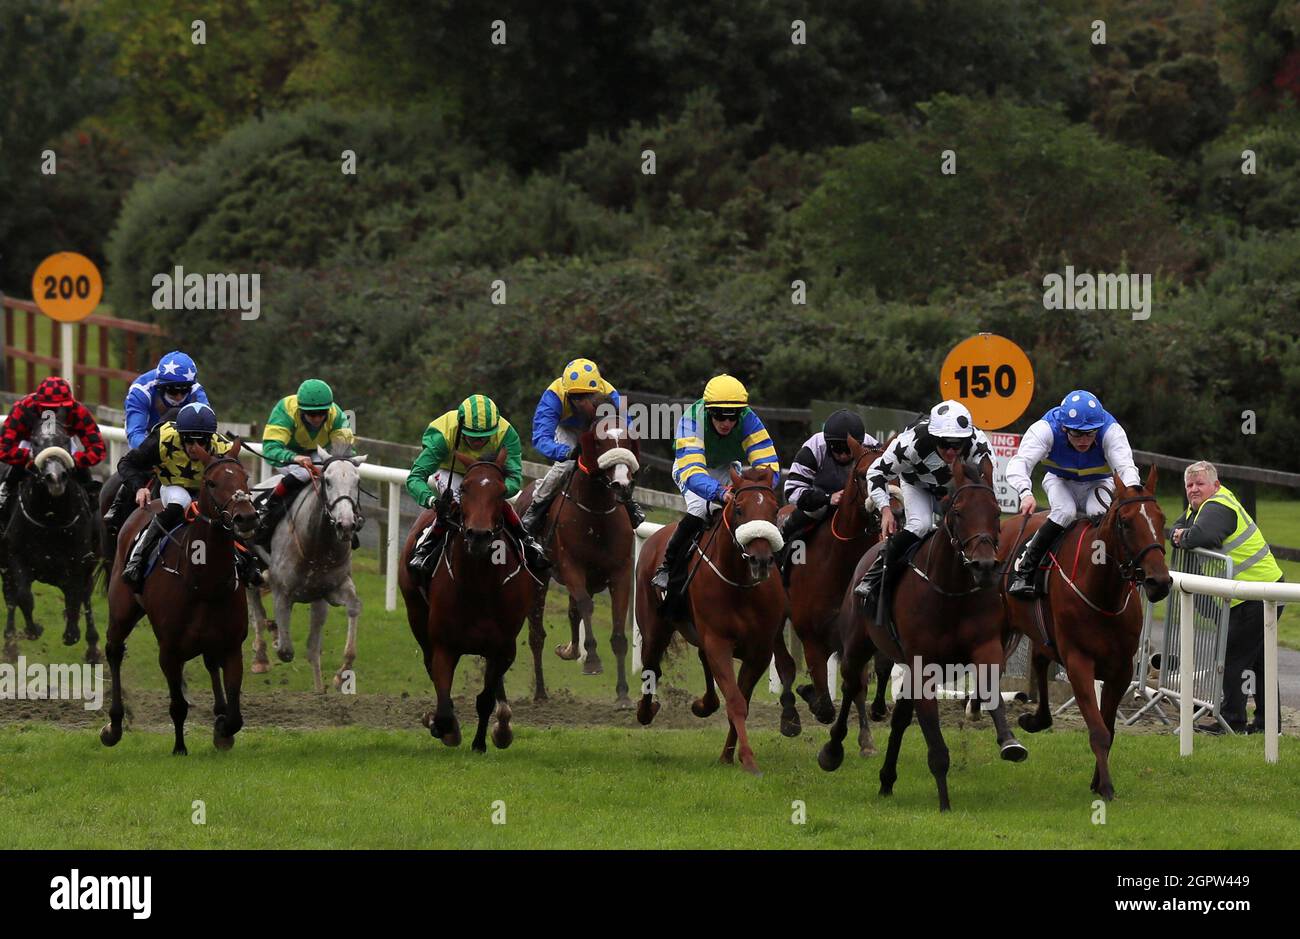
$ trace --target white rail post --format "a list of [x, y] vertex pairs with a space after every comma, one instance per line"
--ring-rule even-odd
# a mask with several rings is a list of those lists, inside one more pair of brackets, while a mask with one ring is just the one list
[[396, 611], [398, 550], [400, 494], [401, 488], [397, 482], [389, 482], [388, 487], [389, 502], [388, 509], [385, 610]]
[[77, 389], [77, 383], [75, 377], [75, 354], [73, 349], [74, 339], [74, 324], [70, 322], [60, 323], [61, 341], [62, 375], [73, 390], [75, 396]]
[[1180, 756], [1190, 756], [1193, 751], [1193, 742], [1194, 652], [1193, 593], [1178, 590], [1180, 642], [1180, 659], [1179, 663], [1180, 675], [1179, 693], [1180, 709]]
[[1264, 746], [1266, 763], [1277, 763], [1279, 758], [1279, 725], [1277, 601], [1269, 600], [1264, 602], [1265, 647], [1264, 651], [1265, 711], [1265, 737]]
[[641, 537], [638, 530], [634, 532], [633, 547], [633, 570], [629, 595], [629, 615], [632, 622], [632, 673], [638, 683], [642, 681], [641, 634], [636, 616], [636, 573], [641, 547]]

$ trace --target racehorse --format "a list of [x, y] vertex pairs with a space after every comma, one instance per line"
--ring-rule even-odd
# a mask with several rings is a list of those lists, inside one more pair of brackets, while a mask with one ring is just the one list
[[213, 742], [218, 749], [229, 750], [243, 722], [239, 703], [243, 669], [242, 644], [247, 635], [247, 603], [235, 570], [234, 537], [247, 541], [256, 529], [257, 519], [250, 492], [247, 473], [238, 459], [241, 443], [238, 439], [224, 456], [205, 455], [198, 497], [185, 511], [190, 520], [178, 533], [163, 538], [157, 562], [146, 574], [138, 595], [121, 578], [134, 537], [163, 509], [159, 499], [134, 512], [122, 526], [108, 595], [109, 625], [105, 649], [112, 676], [111, 722], [100, 731], [102, 744], [112, 747], [121, 739], [123, 713], [121, 667], [128, 637], [142, 616], [148, 615], [159, 645], [159, 664], [167, 680], [175, 735], [173, 755], [188, 755], [184, 740], [184, 723], [189, 707], [183, 688], [184, 663], [200, 655], [211, 677], [215, 714]]
[[[322, 634], [330, 605], [346, 607], [349, 628], [342, 663], [332, 682], [339, 689], [350, 675], [356, 652], [356, 633], [361, 604], [351, 576], [352, 536], [365, 522], [359, 506], [360, 478], [358, 467], [368, 456], [352, 454], [348, 444], [335, 444], [332, 454], [319, 447], [310, 485], [304, 488], [295, 498], [272, 537], [269, 553], [259, 548], [268, 563], [267, 577], [276, 618], [268, 623], [258, 587], [248, 585], [249, 612], [254, 626], [253, 673], [265, 673], [269, 668], [264, 631], [268, 625], [275, 631], [274, 648], [282, 663], [295, 658], [289, 623], [294, 603], [311, 603], [310, 629], [307, 646], [316, 692], [324, 693], [320, 662]], [[258, 488], [274, 487], [281, 477], [276, 475]]]
[[[696, 555], [686, 588], [690, 618], [671, 618], [660, 613], [657, 590], [650, 584], [676, 523], [661, 528], [644, 545], [637, 568], [636, 615], [642, 634], [642, 668], [653, 673], [653, 682], [646, 682], [636, 711], [640, 724], [649, 725], [661, 706], [653, 697], [661, 672], [660, 663], [674, 631], [678, 631], [697, 648], [705, 676], [705, 693], [690, 706], [696, 717], [707, 717], [720, 707], [714, 682], [725, 698], [729, 729], [720, 761], [733, 763], [738, 742], [741, 767], [759, 776], [745, 725], [752, 689], [767, 668], [784, 621], [785, 597], [779, 575], [775, 576], [775, 556], [782, 546], [782, 537], [775, 523], [778, 507], [772, 471], [762, 466], [731, 473], [731, 496], [692, 553]], [[742, 659], [738, 680], [734, 672], [733, 658]]]
[[[554, 579], [565, 586], [569, 595], [570, 642], [555, 649], [561, 659], [572, 660], [579, 658], [579, 623], [585, 628], [585, 651], [584, 674], [594, 675], [602, 672], [594, 629], [592, 596], [607, 588], [610, 592], [613, 622], [610, 646], [617, 660], [616, 706], [631, 708], [625, 666], [627, 648], [626, 627], [633, 572], [632, 551], [635, 536], [625, 506], [632, 497], [635, 475], [639, 468], [639, 446], [616, 416], [602, 418], [580, 436], [576, 467], [565, 489], [551, 504], [547, 522]], [[542, 664], [545, 635], [543, 616], [549, 582], [540, 589], [530, 620], [529, 640], [534, 662], [535, 700], [547, 699]], [[531, 486], [520, 497], [515, 509], [522, 515], [532, 498]]]
[[[1064, 665], [1078, 707], [1087, 726], [1096, 764], [1090, 789], [1108, 801], [1115, 797], [1108, 762], [1120, 699], [1129, 686], [1144, 616], [1136, 595], [1139, 582], [1152, 604], [1167, 597], [1172, 583], [1164, 555], [1164, 517], [1154, 494], [1158, 470], [1152, 465], [1145, 486], [1127, 487], [1115, 476], [1115, 493], [1105, 515], [1098, 520], [1078, 519], [1063, 535], [1057, 553], [1048, 555], [1047, 596], [1028, 601], [1005, 594], [1006, 580], [1002, 585], [1011, 626], [1031, 639], [1033, 667], [1038, 687], [1038, 711], [1020, 716], [1020, 727], [1033, 734], [1052, 725], [1048, 691], [1048, 666], [1054, 661]], [[1041, 525], [1045, 512], [1026, 520], [1009, 519], [1002, 524], [1002, 560], [1008, 570], [1029, 536]], [[1094, 681], [1104, 681], [1099, 709]]]
[[[868, 493], [866, 474], [873, 461], [883, 453], [886, 445], [863, 447], [856, 439], [849, 437], [850, 467], [839, 502], [828, 518], [805, 537], [802, 552], [791, 556], [787, 591], [790, 621], [805, 651], [812, 684], [797, 689], [814, 715], [823, 725], [833, 722], [836, 710], [827, 685], [827, 664], [832, 653], [841, 652], [837, 623], [840, 604], [858, 561], [869, 547], [880, 539], [880, 514]], [[875, 656], [877, 690], [871, 709], [871, 719], [881, 721], [886, 714], [885, 690], [893, 664], [880, 653]], [[867, 716], [864, 680], [855, 703], [859, 719], [859, 746], [862, 756], [875, 752]], [[791, 683], [782, 674], [783, 698]], [[780, 510], [782, 519], [794, 509], [790, 504]]]
[[492, 739], [497, 748], [507, 748], [513, 739], [503, 677], [515, 658], [516, 643], [528, 611], [532, 608], [538, 585], [525, 563], [521, 547], [504, 534], [506, 452], [502, 448], [493, 460], [473, 461], [464, 472], [458, 510], [447, 489], [439, 501], [438, 514], [451, 531], [433, 574], [416, 581], [407, 564], [420, 534], [436, 518], [433, 508], [424, 511], [407, 534], [398, 575], [411, 630], [423, 652], [425, 667], [436, 689], [436, 710], [423, 719], [430, 732], [448, 746], [460, 745], [461, 734], [451, 697], [455, 669], [462, 655], [482, 655], [485, 661], [484, 688], [476, 698], [478, 726], [472, 745], [474, 752], [485, 753], [487, 722], [496, 710]]
[[[929, 768], [936, 781], [941, 812], [950, 809], [947, 781], [949, 754], [940, 729], [937, 697], [922, 690], [929, 665], [976, 666], [977, 676], [995, 676], [1003, 663], [1009, 633], [996, 580], [999, 509], [988, 461], [983, 469], [958, 461], [953, 463], [952, 493], [944, 499], [941, 525], [925, 539], [898, 581], [892, 602], [894, 628], [876, 621], [876, 610], [867, 611], [852, 590], [884, 545], [873, 546], [859, 564], [843, 598], [839, 620], [842, 648], [843, 699], [828, 741], [817, 756], [820, 767], [831, 772], [842, 763], [848, 711], [871, 653], [878, 649], [910, 671], [912, 691], [896, 696], [885, 760], [880, 771], [880, 795], [891, 795], [897, 776], [897, 760], [903, 736], [915, 713], [927, 742]], [[1018, 762], [1029, 754], [1010, 732], [996, 679], [985, 687], [1003, 759]]]
[[5, 644], [11, 651], [15, 640], [15, 607], [21, 609], [26, 625], [25, 639], [40, 637], [44, 629], [33, 618], [34, 599], [31, 586], [38, 581], [58, 587], [64, 596], [65, 629], [61, 640], [68, 647], [80, 641], [80, 619], [83, 608], [86, 620], [86, 662], [93, 664], [101, 661], [91, 602], [96, 571], [99, 565], [100, 521], [95, 512], [91, 496], [72, 473], [74, 465], [69, 436], [61, 429], [37, 434], [32, 441], [33, 471], [17, 488], [10, 522], [3, 536], [3, 589], [7, 610]]

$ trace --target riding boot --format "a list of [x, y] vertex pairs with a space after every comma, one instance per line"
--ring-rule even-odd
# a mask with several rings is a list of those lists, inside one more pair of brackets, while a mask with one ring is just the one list
[[687, 554], [687, 548], [705, 528], [705, 520], [693, 515], [685, 515], [679, 522], [665, 550], [664, 558], [651, 581], [652, 585], [666, 592], [665, 604], [669, 603], [675, 593], [680, 590], [682, 577], [686, 566], [683, 561]]
[[537, 537], [540, 533], [540, 529], [544, 524], [550, 507], [558, 493], [558, 488], [545, 498], [539, 498], [535, 496], [526, 509], [520, 521], [522, 529], [530, 536]]
[[901, 560], [909, 548], [920, 540], [915, 534], [906, 529], [899, 529], [888, 540], [885, 547], [878, 556], [875, 564], [867, 571], [854, 591], [855, 595], [866, 603], [867, 609], [871, 610], [880, 598], [882, 591], [887, 592], [895, 579], [898, 570], [902, 567]]
[[259, 525], [253, 539], [254, 543], [269, 546], [276, 528], [285, 515], [296, 494], [307, 483], [290, 474], [283, 474], [280, 480], [263, 503], [264, 512], [259, 520]]
[[129, 485], [121, 484], [115, 494], [113, 501], [103, 518], [107, 530], [110, 537], [115, 539], [122, 525], [132, 512], [135, 504], [135, 492]]
[[1062, 526], [1048, 518], [1031, 538], [1015, 567], [1015, 575], [1008, 587], [1008, 593], [1018, 597], [1031, 599], [1036, 596], [1036, 589], [1034, 585], [1035, 570], [1040, 563], [1046, 551], [1060, 533], [1064, 530]]
[[519, 540], [523, 548], [525, 561], [528, 567], [538, 578], [545, 578], [550, 572], [552, 565], [541, 544], [537, 542], [531, 533], [524, 527], [520, 518], [508, 502], [503, 515], [507, 527]]
[[0, 530], [4, 529], [13, 510], [13, 506], [15, 501], [14, 496], [27, 472], [25, 468], [12, 465], [0, 485]]
[[411, 557], [408, 562], [408, 568], [414, 573], [425, 576], [431, 574], [436, 567], [445, 540], [446, 530], [440, 520], [436, 519], [433, 523], [425, 529], [412, 551]]
[[153, 518], [137, 540], [125, 565], [122, 576], [123, 581], [137, 593], [142, 589], [142, 578], [149, 556], [157, 542], [170, 530], [181, 523], [184, 517], [184, 507], [178, 504], [173, 504], [165, 507], [163, 511]]
[[260, 556], [251, 548], [236, 540], [234, 544], [235, 569], [238, 578], [246, 584], [255, 587], [262, 587], [265, 583]]
[[642, 524], [646, 521], [646, 516], [644, 511], [634, 499], [629, 499], [626, 504], [626, 508], [630, 522], [634, 531]]

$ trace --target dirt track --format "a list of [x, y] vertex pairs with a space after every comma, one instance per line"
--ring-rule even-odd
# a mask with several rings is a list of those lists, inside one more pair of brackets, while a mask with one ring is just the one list
[[[248, 726], [293, 729], [317, 729], [355, 725], [376, 728], [421, 731], [421, 716], [432, 707], [432, 696], [370, 694], [353, 696], [331, 691], [323, 696], [308, 692], [278, 692], [245, 696], [241, 703]], [[565, 691], [554, 691], [547, 702], [535, 703], [527, 696], [511, 702], [516, 727], [639, 727], [633, 710], [620, 710], [609, 704], [579, 699]], [[104, 711], [86, 711], [80, 701], [5, 701], [0, 708], [0, 724], [48, 722], [71, 728], [97, 729], [106, 722], [107, 690]], [[661, 689], [661, 709], [651, 729], [677, 729], [727, 725], [723, 708], [707, 719], [696, 718], [688, 708], [695, 695], [680, 688]], [[127, 694], [127, 724], [141, 730], [170, 731], [167, 694], [156, 691], [134, 691]], [[774, 702], [760, 700], [753, 703], [749, 723], [753, 729], [773, 730], [778, 728], [780, 707]], [[958, 702], [941, 702], [944, 727], [973, 726], [992, 729], [987, 716], [972, 723]], [[192, 707], [188, 723], [204, 722], [211, 704], [207, 685], [188, 689]], [[1132, 733], [1173, 733], [1177, 727], [1146, 720], [1121, 732]], [[1300, 713], [1283, 707], [1282, 731], [1300, 736]], [[1056, 718], [1055, 728], [1080, 729], [1084, 723], [1073, 708]], [[455, 706], [462, 723], [473, 720], [474, 706], [472, 698], [457, 697]], [[825, 732], [799, 701], [799, 711], [805, 734]], [[1014, 702], [1009, 705], [1011, 720], [1034, 705]], [[887, 722], [873, 727], [879, 745], [887, 732]], [[1166, 708], [1166, 713], [1176, 721], [1176, 709]], [[851, 719], [850, 732], [855, 733], [856, 717]]]

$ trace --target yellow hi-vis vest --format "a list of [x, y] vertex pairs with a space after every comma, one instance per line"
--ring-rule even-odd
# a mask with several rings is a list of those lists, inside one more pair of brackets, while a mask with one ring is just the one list
[[[1230, 489], [1221, 484], [1219, 490], [1202, 504], [1202, 509], [1207, 503], [1216, 502], [1234, 511], [1237, 522], [1235, 529], [1223, 542], [1220, 550], [1231, 558], [1233, 565], [1233, 579], [1248, 582], [1274, 582], [1282, 579], [1282, 572], [1255, 522]], [[1243, 601], [1235, 598], [1230, 604], [1234, 606]], [[1193, 523], [1199, 510], [1188, 519]]]

